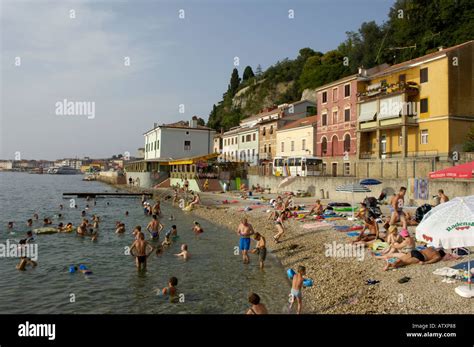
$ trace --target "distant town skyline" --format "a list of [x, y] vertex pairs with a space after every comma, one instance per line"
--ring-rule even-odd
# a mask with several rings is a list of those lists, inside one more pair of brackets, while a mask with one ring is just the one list
[[[393, 1], [224, 1], [187, 1], [180, 3], [148, 1], [103, 1], [95, 3], [82, 1], [6, 1], [1, 4], [2, 51], [0, 159], [14, 159], [18, 152], [21, 159], [102, 158], [127, 152], [133, 156], [144, 143], [143, 133], [152, 128], [154, 123], [166, 123], [190, 119], [194, 115], [207, 119], [213, 104], [220, 100], [228, 84], [235, 57], [240, 57], [239, 74], [248, 64], [255, 70], [259, 63], [264, 70], [281, 59], [296, 57], [300, 48], [308, 47], [323, 52], [336, 48], [346, 37], [346, 31], [356, 31], [364, 21], [384, 22]], [[294, 18], [288, 18], [288, 10], [294, 10]]]

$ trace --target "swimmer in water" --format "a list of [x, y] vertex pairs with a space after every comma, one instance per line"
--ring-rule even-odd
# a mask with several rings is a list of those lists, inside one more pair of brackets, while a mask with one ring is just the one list
[[[146, 241], [144, 235], [141, 231], [138, 235], [138, 239], [134, 241], [134, 242], [130, 248], [130, 254], [134, 248], [137, 252], [136, 259], [136, 266], [138, 271], [142, 270], [146, 270], [148, 256], [153, 252], [154, 248]], [[148, 252], [147, 254], [147, 250], [151, 250]]]
[[43, 222], [44, 226], [51, 225], [52, 223], [51, 219], [47, 218], [44, 218]]
[[81, 213], [81, 216], [84, 217], [86, 216], [86, 211], [83, 210]]
[[27, 227], [32, 227], [33, 223], [33, 220], [32, 219], [28, 219], [27, 222]]
[[174, 221], [175, 219], [174, 215], [171, 215], [169, 218], [170, 221]]
[[195, 234], [195, 235], [199, 235], [203, 233], [204, 231], [200, 225], [196, 220], [194, 223], [193, 229], [192, 229]]
[[177, 254], [174, 256], [183, 257], [184, 260], [189, 260], [187, 259], [191, 256], [190, 255], [188, 251], [188, 247], [187, 244], [182, 244], [181, 247], [181, 252]]
[[60, 211], [61, 209], [62, 211], [64, 207], [61, 203], [59, 206]]
[[8, 222], [8, 229], [13, 229], [14, 223], [15, 222]]
[[64, 230], [64, 226], [62, 222], [60, 222], [57, 227], [58, 231], [61, 232]]
[[34, 261], [27, 257], [22, 254], [26, 253], [26, 249], [27, 239], [22, 239], [24, 240], [20, 240], [18, 247], [20, 248], [19, 253], [23, 255], [21, 256], [20, 257], [20, 263], [16, 265], [16, 269], [20, 271], [25, 271], [27, 265], [32, 265], [30, 266], [36, 267], [38, 263]]
[[175, 277], [171, 277], [168, 282], [168, 287], [166, 287], [162, 289], [162, 293], [163, 295], [167, 295], [169, 296], [171, 301], [173, 301], [175, 298], [177, 294], [177, 289], [176, 287], [178, 283], [178, 279]]
[[162, 243], [162, 247], [165, 248], [170, 246], [171, 244], [170, 233], [166, 233], [165, 238], [165, 239]]
[[36, 213], [34, 213], [33, 218], [34, 220], [38, 220], [39, 218], [38, 214]]
[[157, 215], [153, 215], [152, 218], [152, 219], [149, 223], [146, 228], [149, 233], [150, 233], [152, 240], [156, 240], [155, 241], [159, 240], [159, 235], [162, 230], [164, 227], [160, 222], [158, 219]]
[[160, 201], [158, 198], [155, 204], [154, 204], [152, 208], [152, 212], [153, 214], [158, 216], [161, 215], [161, 208]]
[[125, 211], [125, 216], [129, 216], [129, 211]]
[[115, 233], [120, 234], [122, 234], [126, 232], [124, 223], [118, 222], [118, 224], [116, 224], [116, 229]]
[[87, 233], [87, 222], [86, 222], [83, 220], [81, 224], [77, 227], [77, 229], [76, 233], [81, 236], [85, 236]]

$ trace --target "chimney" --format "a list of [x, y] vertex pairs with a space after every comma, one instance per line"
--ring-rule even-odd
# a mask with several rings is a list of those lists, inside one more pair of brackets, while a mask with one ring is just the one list
[[198, 118], [197, 116], [193, 116], [191, 121], [190, 126], [192, 128], [197, 128], [198, 124]]

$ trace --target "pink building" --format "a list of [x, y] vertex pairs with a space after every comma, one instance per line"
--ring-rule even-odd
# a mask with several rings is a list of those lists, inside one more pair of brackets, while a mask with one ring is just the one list
[[357, 125], [357, 98], [358, 88], [362, 89], [362, 85], [358, 83], [364, 79], [358, 73], [338, 80], [322, 86], [316, 90], [317, 100], [317, 128], [318, 128], [316, 140], [317, 146], [316, 155], [322, 157], [326, 174], [330, 174], [334, 176], [351, 175], [355, 175], [355, 159], [357, 143], [357, 137], [356, 133]]

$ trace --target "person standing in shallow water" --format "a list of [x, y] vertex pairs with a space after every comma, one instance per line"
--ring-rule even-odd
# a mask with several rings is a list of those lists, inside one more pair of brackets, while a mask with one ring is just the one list
[[248, 222], [247, 218], [243, 218], [237, 229], [237, 233], [240, 237], [239, 248], [242, 253], [243, 261], [244, 264], [248, 264], [249, 262], [248, 252], [250, 248], [250, 238], [253, 233], [254, 235], [254, 230], [251, 224], [249, 223]]

